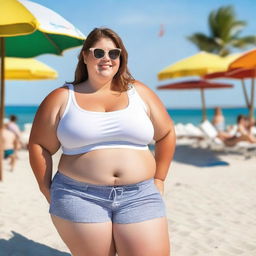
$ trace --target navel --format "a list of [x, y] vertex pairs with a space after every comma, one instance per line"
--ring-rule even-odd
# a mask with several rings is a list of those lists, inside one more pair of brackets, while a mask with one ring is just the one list
[[115, 172], [113, 175], [113, 177], [118, 178], [120, 177], [120, 173], [119, 172]]

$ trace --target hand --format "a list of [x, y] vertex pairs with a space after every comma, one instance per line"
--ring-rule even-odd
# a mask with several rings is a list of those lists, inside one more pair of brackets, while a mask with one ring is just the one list
[[41, 191], [45, 197], [49, 204], [50, 204], [50, 200], [51, 202], [50, 197], [50, 189], [48, 188], [42, 187], [44, 188], [40, 188]]
[[50, 194], [50, 190], [48, 193], [44, 194], [45, 197], [49, 204], [50, 204], [51, 199]]
[[164, 181], [163, 181], [159, 179], [154, 178], [154, 182], [159, 191], [162, 196], [163, 196], [164, 192]]

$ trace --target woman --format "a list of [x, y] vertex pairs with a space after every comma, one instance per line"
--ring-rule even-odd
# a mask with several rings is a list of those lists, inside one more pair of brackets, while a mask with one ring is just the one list
[[256, 143], [256, 139], [254, 135], [250, 132], [250, 125], [248, 117], [247, 117], [243, 115], [238, 115], [237, 118], [237, 127], [236, 131], [234, 135], [229, 135], [232, 137], [228, 138], [228, 137], [224, 139], [224, 143], [229, 146], [233, 146], [242, 141], [245, 141], [251, 143]]
[[[116, 253], [120, 256], [134, 256], [138, 255], [153, 256], [169, 256], [170, 251], [166, 216], [161, 195], [164, 189], [164, 182], [175, 149], [175, 136], [173, 124], [163, 104], [153, 91], [143, 84], [134, 80], [127, 69], [127, 52], [119, 36], [112, 30], [105, 28], [96, 28], [90, 33], [85, 41], [79, 56], [79, 60], [75, 74], [75, 81], [55, 90], [46, 97], [40, 106], [34, 121], [29, 142], [30, 162], [41, 191], [50, 204], [50, 211], [52, 220], [61, 237], [70, 250], [73, 256], [97, 255], [112, 256]], [[58, 150], [61, 145], [63, 153], [60, 159], [57, 173], [51, 182], [52, 170], [52, 155]], [[155, 139], [155, 156], [148, 150], [148, 144]]]
[[220, 107], [216, 107], [214, 110], [214, 114], [213, 118], [212, 123], [215, 127], [218, 132], [224, 132], [225, 130], [225, 119], [222, 113], [222, 111]]

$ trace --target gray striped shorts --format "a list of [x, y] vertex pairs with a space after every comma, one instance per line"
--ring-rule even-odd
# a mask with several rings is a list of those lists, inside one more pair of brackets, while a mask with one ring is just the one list
[[156, 186], [155, 186], [153, 178], [135, 184], [112, 186], [105, 186], [86, 183], [75, 180], [57, 171], [53, 179], [50, 190], [51, 194], [51, 200], [49, 212], [51, 214], [73, 222], [95, 223], [102, 222], [111, 222], [123, 224], [134, 223], [162, 217], [166, 216], [165, 209], [165, 205], [162, 197]]

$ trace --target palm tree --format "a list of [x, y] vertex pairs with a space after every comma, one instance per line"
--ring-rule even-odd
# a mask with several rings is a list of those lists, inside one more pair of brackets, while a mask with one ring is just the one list
[[202, 33], [195, 33], [187, 38], [192, 42], [201, 50], [217, 54], [221, 56], [225, 56], [229, 54], [233, 48], [243, 48], [249, 45], [256, 45], [256, 36], [247, 36], [241, 37], [239, 36], [245, 26], [247, 25], [245, 21], [237, 20], [236, 17], [233, 6], [225, 6], [220, 8], [217, 10], [213, 10], [210, 14], [208, 18], [208, 23], [210, 31], [210, 35], [209, 36]]

